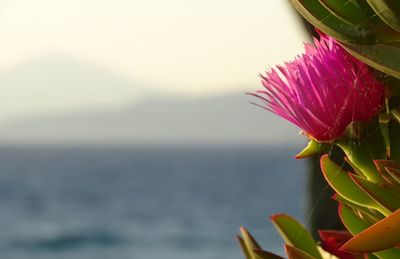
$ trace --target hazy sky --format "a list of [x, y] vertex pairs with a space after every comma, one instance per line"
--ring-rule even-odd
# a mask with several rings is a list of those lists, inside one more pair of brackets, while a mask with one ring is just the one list
[[[155, 91], [189, 94], [210, 94], [238, 90], [242, 91], [254, 89], [258, 86], [258, 73], [263, 71], [267, 67], [291, 58], [302, 51], [304, 35], [287, 2], [282, 0], [208, 0], [199, 1], [189, 0], [115, 0], [111, 1], [101, 0], [10, 0], [0, 3], [0, 73], [5, 73], [41, 56], [52, 55], [65, 55], [86, 64], [93, 65], [124, 79], [134, 82], [143, 82], [153, 86]], [[59, 88], [55, 85], [37, 84], [33, 86], [26, 82], [26, 88], [35, 87], [36, 94], [24, 95], [22, 88], [11, 89], [6, 85], [0, 85], [1, 92], [0, 102], [10, 115], [22, 112], [18, 107], [28, 110], [52, 109], [52, 107], [67, 108], [79, 105], [73, 100], [74, 96], [81, 95], [83, 102], [86, 106], [100, 106], [104, 103], [118, 103], [137, 94], [136, 89], [114, 86], [98, 92], [95, 85], [83, 85]]]

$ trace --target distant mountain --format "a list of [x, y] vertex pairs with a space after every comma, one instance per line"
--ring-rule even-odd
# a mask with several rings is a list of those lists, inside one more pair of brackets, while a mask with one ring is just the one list
[[111, 107], [140, 97], [147, 92], [151, 91], [151, 86], [145, 84], [140, 82], [133, 82], [113, 73], [102, 67], [95, 64], [90, 64], [86, 63], [67, 55], [54, 54], [35, 57], [17, 66], [0, 70], [0, 120], [7, 119], [19, 114], [29, 114], [40, 113], [47, 110], [55, 112], [61, 112], [70, 111], [72, 106], [77, 110], [82, 110], [105, 106]]
[[289, 144], [302, 142], [303, 138], [297, 135], [298, 130], [289, 123], [266, 111], [249, 103], [252, 98], [241, 93], [223, 96], [196, 98], [178, 97], [160, 98], [150, 98], [125, 109], [105, 110], [68, 114], [61, 114], [45, 115], [22, 119], [0, 126], [0, 142], [7, 143], [34, 143], [63, 144], [67, 143], [94, 144], [254, 144], [258, 143]]

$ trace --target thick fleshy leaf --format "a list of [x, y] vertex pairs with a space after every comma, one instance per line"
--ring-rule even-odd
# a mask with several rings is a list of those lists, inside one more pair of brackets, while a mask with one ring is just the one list
[[[339, 215], [343, 223], [348, 230], [354, 235], [356, 235], [368, 228], [371, 226], [357, 216], [353, 210], [349, 207], [345, 205], [341, 204], [339, 204]], [[380, 258], [400, 258], [400, 250], [395, 248], [391, 248], [389, 249], [373, 253], [376, 255]]]
[[380, 167], [387, 168], [391, 168], [400, 170], [400, 163], [396, 161], [388, 160], [376, 160], [379, 164]]
[[390, 159], [394, 161], [400, 162], [400, 133], [399, 135], [400, 129], [400, 125], [399, 121], [395, 120], [391, 120], [389, 123], [389, 127], [390, 145], [391, 143], [390, 150]]
[[391, 112], [395, 119], [399, 122], [400, 122], [400, 113], [399, 109], [395, 109], [391, 110]]
[[389, 175], [399, 184], [400, 184], [400, 163], [396, 161], [386, 160], [379, 160], [379, 166], [384, 168]]
[[343, 21], [335, 16], [318, 1], [320, 0], [289, 0], [291, 3], [302, 16], [315, 27], [327, 34], [332, 36], [341, 41], [346, 42], [358, 42], [371, 43], [376, 42], [376, 36], [371, 29], [367, 29], [361, 30], [358, 28]]
[[355, 181], [358, 186], [363, 190], [373, 199], [378, 203], [382, 205], [389, 210], [393, 212], [394, 211], [400, 208], [400, 199], [384, 189], [373, 183], [365, 179], [355, 175], [349, 174], [351, 178]]
[[379, 222], [371, 226], [365, 230], [358, 234], [343, 245], [341, 249], [345, 251], [362, 253], [373, 252], [379, 251], [394, 247], [400, 244], [400, 210], [398, 210]]
[[246, 259], [253, 259], [252, 256], [249, 251], [245, 243], [245, 242], [241, 236], [237, 236], [237, 238], [239, 242], [241, 248], [244, 254]]
[[345, 3], [335, 0], [319, 0], [322, 5], [338, 18], [345, 22], [354, 26], [355, 26], [364, 22], [365, 22], [367, 17], [365, 12], [361, 9], [357, 1], [353, 0], [346, 1]]
[[367, 0], [367, 1], [371, 7], [375, 12], [387, 25], [396, 30], [400, 32], [400, 5], [398, 0]]
[[260, 259], [258, 255], [255, 252], [255, 250], [262, 250], [261, 246], [260, 246], [249, 232], [243, 227], [241, 227], [240, 230], [242, 237], [243, 238], [239, 238], [239, 241], [242, 247], [244, 253], [247, 258], [248, 259]]
[[[363, 1], [354, 1], [356, 0], [345, 1], [344, 5], [342, 1], [326, 0], [290, 0], [291, 3], [302, 16], [315, 27], [327, 34], [332, 36], [342, 42], [344, 47], [354, 56], [369, 65], [389, 75], [400, 78], [400, 63], [398, 59], [400, 51], [399, 47], [400, 37], [400, 33], [396, 32], [397, 26], [398, 15], [393, 16], [391, 12], [383, 8], [385, 4], [391, 6], [395, 5], [398, 6], [398, 0], [368, 0], [376, 10], [380, 10], [378, 15], [373, 12], [367, 12], [367, 18], [362, 17], [362, 13], [366, 8], [370, 9], [370, 5]], [[362, 4], [361, 9], [362, 12], [351, 10], [358, 4]], [[351, 25], [354, 21], [362, 19], [366, 22], [357, 23], [357, 26]], [[340, 8], [340, 6], [351, 5], [344, 8]], [[352, 21], [350, 17], [356, 19]]]
[[322, 151], [321, 150], [323, 145], [312, 139], [308, 142], [308, 143], [306, 147], [296, 155], [296, 159], [299, 159], [311, 156], [317, 154]]
[[349, 160], [371, 181], [375, 183], [380, 183], [384, 181], [377, 170], [373, 160], [380, 159], [387, 159], [387, 150], [385, 141], [380, 129], [378, 120], [374, 120], [372, 123], [366, 123], [354, 122], [348, 134], [356, 136], [358, 139], [356, 140], [352, 137], [340, 139], [335, 142], [345, 153]]
[[339, 251], [340, 247], [353, 237], [353, 235], [347, 231], [329, 230], [320, 230], [319, 233], [322, 243], [323, 248], [330, 253], [340, 258], [341, 259], [364, 259], [364, 256], [360, 255], [354, 255], [344, 251]]
[[400, 55], [400, 43], [395, 43], [391, 44], [385, 44], [365, 45], [361, 46], [359, 45], [341, 44], [348, 52], [361, 61], [380, 71], [397, 78], [400, 78], [400, 63], [398, 58]]
[[368, 177], [365, 175], [364, 174], [353, 162], [352, 164], [352, 162], [346, 155], [344, 158], [344, 159], [346, 163], [348, 163], [353, 170], [355, 174], [356, 172], [356, 174], [364, 177]]
[[385, 208], [374, 200], [354, 182], [347, 172], [337, 165], [330, 159], [328, 155], [321, 156], [320, 162], [322, 171], [325, 178], [331, 187], [344, 198], [360, 206], [365, 206], [371, 208], [376, 209], [385, 214], [390, 214], [390, 211]]
[[[336, 256], [330, 253], [325, 250], [320, 246], [318, 246], [318, 249], [321, 254], [323, 258], [324, 259], [341, 259]], [[358, 258], [351, 258], [354, 259], [360, 259]], [[362, 259], [366, 259], [364, 258], [359, 258]]]
[[276, 228], [283, 238], [286, 244], [287, 244], [305, 252], [306, 253], [318, 259], [322, 259], [321, 255], [318, 250], [316, 243], [309, 232], [297, 221], [291, 217], [287, 215], [283, 214], [272, 215], [271, 219]]
[[[372, 222], [371, 224], [375, 223], [379, 221], [385, 217], [385, 216], [376, 210], [372, 210], [372, 209], [355, 204], [349, 201], [338, 194], [337, 193], [331, 198], [353, 209], [354, 211], [358, 213], [361, 218], [365, 220], [367, 223]], [[367, 221], [364, 217], [360, 216], [360, 213], [361, 215], [369, 217]]]
[[267, 251], [259, 250], [255, 250], [255, 253], [262, 259], [284, 259], [284, 258], [280, 256]]
[[393, 162], [394, 161], [386, 160], [374, 160], [374, 162], [376, 166], [378, 171], [387, 184], [390, 184], [391, 186], [395, 186], [398, 188], [400, 188], [400, 182], [399, 182], [389, 174], [386, 168], [387, 164], [388, 164], [387, 161]]
[[390, 145], [389, 126], [389, 122], [391, 118], [391, 115], [388, 113], [383, 113], [379, 114], [379, 120], [381, 132], [386, 144], [387, 153], [391, 152], [390, 151]]
[[285, 246], [285, 250], [288, 257], [288, 259], [316, 259], [316, 257], [312, 256], [305, 252], [297, 248], [286, 244]]
[[386, 170], [389, 174], [391, 176], [398, 182], [400, 183], [400, 170], [395, 168], [387, 167], [385, 168]]
[[[333, 1], [329, 1], [331, 9], [326, 3], [320, 3], [324, 0], [289, 0], [299, 13], [314, 26], [323, 32], [334, 37], [343, 42], [349, 43], [366, 44], [386, 43], [400, 41], [400, 35], [385, 23], [371, 10], [369, 6], [361, 1], [354, 1], [350, 0], [345, 2], [351, 2], [363, 5], [360, 11], [356, 11], [353, 18], [356, 20], [360, 20], [364, 21], [353, 25], [350, 20], [345, 18], [345, 14], [337, 8], [332, 5]], [[364, 11], [368, 17], [365, 18], [355, 16], [361, 16]], [[347, 12], [350, 10], [348, 7], [343, 9]], [[339, 4], [344, 2], [336, 1]]]
[[348, 229], [351, 234], [355, 235], [361, 232], [369, 227], [370, 225], [368, 224], [360, 218], [358, 216], [351, 208], [345, 205], [341, 204], [339, 204], [339, 216], [341, 219], [346, 228]]

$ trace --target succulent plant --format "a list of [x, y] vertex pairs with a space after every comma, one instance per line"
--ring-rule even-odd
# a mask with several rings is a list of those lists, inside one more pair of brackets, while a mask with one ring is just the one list
[[[321, 157], [320, 164], [326, 182], [336, 193], [332, 198], [338, 202], [338, 213], [347, 231], [338, 231], [326, 230], [320, 231], [320, 241], [316, 242], [302, 225], [290, 216], [278, 213], [270, 218], [285, 241], [285, 251], [288, 259], [323, 259], [334, 258], [349, 259], [374, 258], [391, 259], [400, 258], [400, 79], [400, 0], [289, 0], [299, 13], [321, 33], [321, 40], [315, 40], [315, 47], [306, 44], [306, 52], [291, 62], [272, 70], [261, 77], [264, 89], [252, 94], [264, 102], [260, 106], [299, 126], [310, 140], [309, 145], [295, 157], [301, 158], [325, 151], [334, 146], [341, 148], [345, 154], [346, 166], [337, 164], [326, 154]], [[264, 250], [246, 229], [241, 228], [241, 235], [238, 239], [247, 259], [273, 259], [282, 257]], [[342, 168], [352, 168], [349, 172]], [[370, 69], [366, 64], [375, 69]]]
[[[393, 98], [386, 105], [386, 109], [382, 110], [375, 118], [364, 122], [353, 122], [347, 126], [345, 133], [328, 142], [318, 140], [311, 136], [309, 145], [295, 157], [302, 158], [329, 149], [331, 145], [336, 145], [343, 149], [346, 155], [347, 167], [353, 169], [349, 172], [344, 170], [344, 165], [338, 165], [330, 159], [328, 153], [322, 156], [320, 162], [323, 175], [327, 183], [336, 193], [332, 198], [338, 202], [338, 211], [343, 224], [347, 228], [348, 232], [326, 231], [320, 231], [321, 242], [318, 244], [301, 224], [289, 216], [282, 214], [271, 216], [272, 221], [285, 241], [285, 250], [289, 259], [306, 258], [381, 258], [385, 259], [400, 258], [400, 135], [400, 113], [398, 100]], [[242, 235], [239, 240], [247, 259], [283, 258], [263, 250], [247, 230], [241, 229]]]
[[316, 28], [321, 31], [336, 38], [341, 43], [344, 48], [357, 58], [376, 69], [396, 78], [400, 78], [400, 1], [396, 0], [348, 0], [344, 1], [332, 0], [289, 0], [299, 13]]
[[[387, 160], [376, 160], [375, 162], [380, 173], [385, 180], [380, 185], [369, 181], [355, 169], [354, 172], [347, 173], [339, 166], [332, 162], [326, 154], [321, 160], [321, 166], [328, 184], [338, 193], [333, 197], [339, 204], [339, 214], [342, 221], [348, 231], [320, 231], [321, 243], [317, 243], [303, 226], [290, 216], [283, 214], [275, 215], [270, 218], [285, 241], [285, 251], [289, 259], [320, 259], [337, 258], [346, 259], [369, 258], [378, 258], [389, 259], [400, 258], [400, 210], [400, 163]], [[242, 228], [241, 232], [242, 236], [238, 238], [247, 259], [273, 259], [282, 257], [266, 251], [260, 246], [246, 229]]]

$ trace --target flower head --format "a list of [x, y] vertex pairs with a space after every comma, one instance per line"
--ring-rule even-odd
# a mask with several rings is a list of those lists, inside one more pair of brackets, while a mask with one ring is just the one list
[[372, 75], [367, 65], [356, 59], [346, 52], [332, 37], [322, 35], [320, 40], [314, 40], [314, 46], [310, 44], [305, 44], [305, 53], [296, 57], [294, 61], [289, 62], [282, 66], [267, 71], [265, 75], [261, 75], [261, 80], [265, 89], [257, 91], [253, 95], [261, 99], [264, 103], [262, 107], [282, 117], [296, 125], [317, 141], [331, 141], [342, 135], [346, 127], [353, 121], [367, 121], [376, 115], [383, 106], [385, 95], [385, 86]]

